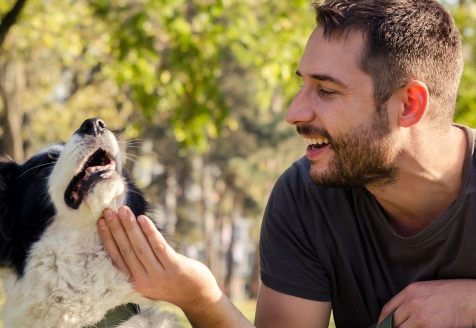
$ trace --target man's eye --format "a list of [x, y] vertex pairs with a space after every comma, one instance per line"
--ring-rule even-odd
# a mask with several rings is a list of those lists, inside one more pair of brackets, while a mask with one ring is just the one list
[[335, 97], [338, 93], [336, 92], [328, 91], [323, 89], [319, 89], [319, 91], [318, 91], [320, 96], [323, 97], [327, 97], [327, 98], [331, 97]]

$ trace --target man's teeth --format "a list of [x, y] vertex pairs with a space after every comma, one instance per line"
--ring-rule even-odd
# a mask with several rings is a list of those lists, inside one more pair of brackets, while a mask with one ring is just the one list
[[310, 145], [327, 145], [331, 142], [326, 138], [319, 138], [315, 139], [311, 138], [307, 138], [307, 143]]

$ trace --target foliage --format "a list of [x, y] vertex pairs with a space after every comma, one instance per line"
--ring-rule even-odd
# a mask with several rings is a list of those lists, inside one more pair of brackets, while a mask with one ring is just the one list
[[27, 115], [27, 123], [23, 130], [23, 139], [34, 141], [36, 150], [47, 142], [67, 139], [71, 133], [85, 118], [97, 116], [104, 118], [112, 129], [121, 129], [132, 112], [131, 106], [117, 111], [115, 101], [119, 96], [117, 86], [100, 73], [100, 68], [107, 60], [110, 50], [104, 41], [107, 37], [106, 24], [93, 18], [93, 13], [88, 4], [83, 1], [36, 1], [32, 0], [27, 2], [19, 22], [11, 29], [4, 46], [3, 60], [11, 66], [22, 68], [25, 87], [22, 93], [22, 109]]
[[[202, 239], [204, 213], [210, 204], [216, 219], [216, 230], [220, 231], [222, 223], [231, 221], [234, 211], [257, 220], [257, 228], [268, 195], [279, 174], [304, 153], [304, 141], [283, 121], [283, 114], [300, 85], [294, 73], [306, 41], [315, 24], [309, 0], [291, 0], [284, 2], [252, 0], [28, 0], [0, 49], [0, 77], [5, 77], [9, 97], [19, 99], [16, 110], [22, 115], [21, 134], [14, 137], [23, 140], [25, 153], [29, 155], [50, 142], [67, 139], [86, 117], [102, 117], [117, 134], [128, 148], [128, 164], [154, 203], [164, 204], [177, 218], [178, 240], [189, 243]], [[476, 10], [474, 4], [467, 3], [465, 8], [452, 7], [456, 22], [461, 29], [465, 48], [465, 69], [458, 98], [456, 121], [476, 127], [476, 32], [475, 27]], [[2, 0], [0, 4], [0, 17], [4, 17], [16, 0]], [[205, 196], [204, 167], [211, 171], [211, 191]], [[175, 207], [170, 207], [166, 201], [171, 197], [175, 199]], [[8, 130], [2, 125], [0, 137], [4, 138]], [[6, 114], [0, 103], [0, 117]]]
[[98, 16], [106, 21], [111, 31], [110, 44], [115, 61], [108, 71], [113, 74], [118, 85], [128, 90], [135, 103], [150, 120], [158, 115], [172, 125], [175, 139], [185, 146], [202, 151], [208, 149], [208, 141], [217, 139], [223, 128], [237, 129], [237, 121], [230, 116], [230, 111], [235, 107], [228, 94], [233, 91], [226, 88], [228, 80], [236, 77], [223, 74], [223, 65], [229, 62], [236, 62], [242, 70], [255, 72], [261, 79], [254, 82], [256, 103], [263, 114], [270, 108], [271, 94], [277, 85], [289, 80], [310, 26], [303, 18], [303, 12], [310, 4], [306, 1], [294, 1], [291, 12], [288, 5], [276, 6], [263, 0], [249, 1], [194, 1], [172, 0], [126, 1], [90, 0]]
[[[206, 237], [202, 228], [205, 217], [213, 211], [216, 232], [237, 213], [259, 219], [268, 195], [278, 175], [303, 153], [304, 146], [295, 148], [298, 136], [283, 120], [283, 113], [299, 86], [294, 74], [305, 43], [314, 25], [310, 4], [307, 0], [294, 0], [280, 5], [263, 0], [195, 0], [191, 1], [175, 0], [28, 0], [21, 14], [2, 45], [0, 60], [8, 70], [0, 71], [6, 80], [9, 97], [22, 100], [14, 104], [23, 124], [15, 138], [24, 140], [24, 151], [29, 155], [51, 141], [66, 140], [86, 117], [101, 117], [124, 140], [136, 139], [123, 144], [128, 147], [128, 164], [154, 204], [164, 204], [170, 222], [177, 226], [178, 240], [188, 244]], [[0, 2], [0, 16], [4, 16], [13, 6], [14, 0]], [[208, 183], [204, 177], [207, 170], [211, 172]], [[4, 126], [2, 139], [10, 131]]]
[[464, 124], [471, 126], [476, 126], [476, 88], [474, 87], [476, 84], [476, 27], [475, 23], [476, 19], [476, 4], [468, 4], [465, 6], [460, 6], [453, 9], [453, 15], [462, 35], [464, 56], [465, 56], [465, 66], [460, 85], [456, 110], [455, 121]]

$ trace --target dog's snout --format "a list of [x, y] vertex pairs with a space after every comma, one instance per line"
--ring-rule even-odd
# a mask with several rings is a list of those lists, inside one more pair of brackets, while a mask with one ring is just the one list
[[98, 136], [106, 132], [106, 124], [103, 120], [96, 118], [92, 118], [85, 120], [77, 131], [78, 133], [92, 135]]

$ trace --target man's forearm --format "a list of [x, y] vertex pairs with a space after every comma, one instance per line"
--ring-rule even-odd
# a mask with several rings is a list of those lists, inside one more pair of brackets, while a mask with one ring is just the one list
[[223, 295], [218, 301], [208, 305], [206, 308], [201, 307], [193, 307], [182, 309], [193, 328], [245, 328], [254, 327], [225, 295]]

